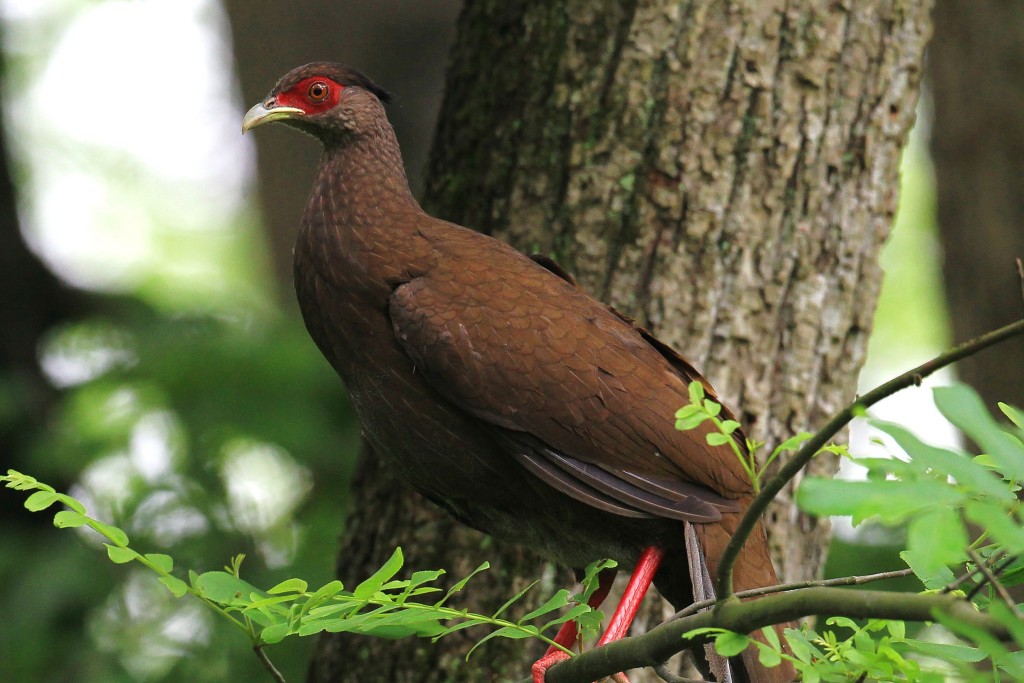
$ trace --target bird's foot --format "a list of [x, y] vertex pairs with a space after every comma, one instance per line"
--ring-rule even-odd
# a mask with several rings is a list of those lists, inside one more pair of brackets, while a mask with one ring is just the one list
[[[545, 677], [547, 669], [559, 662], [569, 659], [569, 655], [563, 651], [559, 650], [555, 650], [549, 652], [533, 664], [532, 670], [533, 683], [545, 683]], [[623, 673], [617, 673], [609, 679], [615, 683], [630, 683], [628, 677]]]
[[569, 659], [570, 655], [561, 650], [555, 649], [548, 652], [540, 659], [534, 663], [531, 670], [533, 678], [533, 683], [545, 683], [545, 677], [547, 669], [559, 662]]

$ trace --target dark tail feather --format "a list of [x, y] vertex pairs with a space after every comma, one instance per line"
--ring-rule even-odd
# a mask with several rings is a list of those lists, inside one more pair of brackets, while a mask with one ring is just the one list
[[[715, 598], [714, 582], [708, 568], [706, 555], [701, 545], [694, 527], [690, 522], [686, 522], [684, 531], [688, 565], [693, 599], [694, 603]], [[705, 658], [711, 673], [718, 683], [734, 683], [735, 679], [728, 659], [717, 654], [714, 649], [713, 645], [709, 643], [704, 646]]]
[[[769, 554], [766, 533], [759, 523], [747, 541], [737, 560], [733, 574], [734, 591], [740, 591], [778, 584], [777, 578]], [[694, 525], [695, 536], [699, 541], [698, 550], [703, 550], [704, 562], [712, 587], [719, 559], [734, 532], [740, 517], [739, 513], [725, 513], [720, 523]], [[758, 656], [758, 648], [752, 645], [738, 657], [732, 658], [731, 667], [735, 683], [789, 683], [796, 678], [796, 670], [785, 660], [780, 666], [769, 668], [760, 663]], [[794, 624], [781, 624], [774, 627], [782, 643], [783, 631]], [[765, 643], [764, 635], [753, 632], [752, 637]]]

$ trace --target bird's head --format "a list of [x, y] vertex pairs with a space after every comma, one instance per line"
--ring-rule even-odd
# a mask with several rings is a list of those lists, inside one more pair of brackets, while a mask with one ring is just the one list
[[318, 138], [323, 142], [340, 141], [353, 135], [367, 132], [381, 125], [383, 114], [382, 104], [390, 100], [389, 94], [358, 71], [336, 63], [319, 62], [298, 67], [282, 77], [264, 100], [251, 108], [246, 114], [242, 123], [243, 133], [264, 123], [278, 121], [288, 124]]

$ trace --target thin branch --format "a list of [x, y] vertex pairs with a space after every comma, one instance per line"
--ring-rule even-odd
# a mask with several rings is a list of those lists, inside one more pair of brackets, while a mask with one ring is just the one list
[[271, 675], [276, 683], [287, 683], [285, 678], [281, 673], [274, 665], [265, 652], [262, 644], [252, 647], [259, 660]]
[[1022, 300], [1024, 300], [1024, 260], [1020, 257], [1016, 257], [1016, 263], [1017, 269], [1020, 282]]
[[719, 597], [723, 599], [733, 595], [733, 569], [740, 551], [769, 504], [789, 481], [793, 479], [831, 438], [863, 410], [904, 388], [920, 384], [923, 379], [939, 369], [990, 346], [1020, 334], [1024, 334], [1024, 319], [1016, 322], [962, 344], [872, 390], [844, 408], [806, 442], [781, 469], [778, 473], [767, 482], [746, 511], [720, 560], [716, 576], [716, 586]]
[[[811, 580], [763, 587], [737, 592], [734, 597], [743, 599], [813, 587], [830, 587], [860, 585], [883, 580], [906, 577], [913, 574], [913, 570], [909, 568], [895, 570], [866, 575], [842, 577], [822, 580]], [[666, 621], [678, 619], [711, 607], [716, 603], [718, 599], [709, 599], [693, 603], [670, 617]]]
[[[975, 564], [974, 568], [961, 576], [954, 581], [946, 585], [942, 590], [943, 593], [949, 593], [955, 590], [964, 583], [982, 571], [979, 564]], [[1006, 550], [1001, 550], [989, 557], [987, 561], [993, 563], [997, 561], [1005, 555]], [[970, 599], [981, 587], [975, 586], [972, 590], [971, 594], [966, 597]]]
[[978, 611], [971, 603], [952, 595], [936, 594], [914, 594], [869, 590], [853, 590], [829, 587], [815, 587], [763, 597], [757, 601], [741, 602], [735, 597], [719, 603], [718, 608], [659, 625], [643, 635], [625, 638], [585, 652], [552, 666], [546, 673], [546, 683], [588, 683], [618, 672], [663, 662], [678, 652], [709, 641], [713, 636], [703, 635], [685, 639], [684, 634], [701, 627], [721, 628], [740, 633], [749, 633], [763, 627], [822, 613], [853, 618], [875, 618], [920, 621], [934, 620], [936, 613], [943, 613], [1005, 641], [1011, 637], [1006, 627], [991, 616]]
[[692, 679], [676, 675], [676, 674], [671, 671], [666, 663], [662, 663], [654, 666], [652, 668], [658, 677], [662, 679], [666, 683], [704, 683], [703, 680]]
[[985, 561], [973, 550], [968, 550], [968, 555], [976, 564], [984, 575], [987, 582], [993, 586], [997, 593], [1017, 619], [1021, 619], [1021, 613], [1018, 609], [1013, 599], [1009, 594], [1005, 587], [999, 580], [996, 575], [989, 567]]

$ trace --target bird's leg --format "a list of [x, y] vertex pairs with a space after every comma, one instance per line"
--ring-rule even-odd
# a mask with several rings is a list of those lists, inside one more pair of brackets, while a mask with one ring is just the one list
[[[555, 663], [568, 658], [567, 654], [554, 646], [550, 646], [542, 658], [533, 664], [532, 671], [534, 683], [543, 683], [546, 670]], [[611, 588], [616, 573], [614, 569], [603, 569], [598, 576], [598, 586], [586, 603], [593, 609], [597, 609], [606, 598]], [[563, 624], [553, 640], [564, 648], [572, 648], [577, 641], [579, 636], [576, 620], [570, 620]]]
[[625, 636], [632, 622], [660, 564], [665, 554], [662, 549], [652, 546], [645, 549], [641, 555], [619, 603], [604, 633], [598, 643], [598, 647], [619, 639]]
[[[619, 603], [605, 631], [598, 642], [598, 646], [620, 639], [626, 634], [665, 554], [662, 549], [652, 546], [645, 549], [640, 557]], [[565, 653], [554, 648], [549, 648], [548, 653], [534, 664], [532, 670], [534, 683], [543, 683], [546, 670], [557, 662], [569, 657]], [[599, 578], [599, 587], [588, 602], [591, 607], [596, 607], [606, 596], [611, 583], [609, 575], [607, 583], [604, 571]], [[568, 642], [574, 642], [577, 635], [574, 622], [569, 622], [561, 628], [555, 640], [568, 648], [568, 644], [559, 639], [571, 624], [571, 636]], [[619, 683], [629, 683], [624, 674], [620, 673], [612, 678]]]

